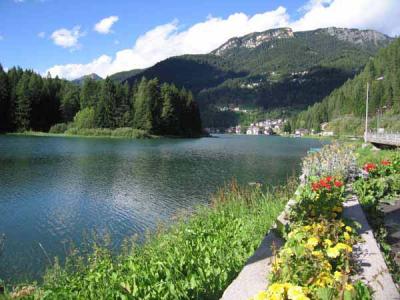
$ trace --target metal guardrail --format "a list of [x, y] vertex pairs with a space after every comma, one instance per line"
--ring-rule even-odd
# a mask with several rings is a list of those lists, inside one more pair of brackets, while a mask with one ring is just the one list
[[369, 142], [383, 144], [398, 146], [400, 146], [400, 133], [368, 133], [366, 139]]

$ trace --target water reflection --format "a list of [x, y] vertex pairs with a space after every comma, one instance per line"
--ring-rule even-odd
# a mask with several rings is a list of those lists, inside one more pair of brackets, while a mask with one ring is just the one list
[[319, 147], [321, 142], [314, 140], [281, 138], [275, 137], [222, 136], [218, 138], [210, 138], [187, 140], [172, 140], [168, 139], [136, 141], [132, 140], [20, 137], [0, 136], [0, 233], [4, 232], [7, 237], [5, 251], [0, 258], [0, 279], [30, 280], [42, 273], [48, 262], [45, 252], [51, 257], [65, 255], [65, 241], [72, 241], [78, 245], [83, 239], [83, 232], [95, 230], [100, 233], [109, 232], [116, 246], [123, 238], [136, 234], [143, 236], [144, 230], [154, 228], [159, 221], [168, 222], [177, 211], [191, 208], [202, 203], [207, 203], [210, 194], [234, 177], [241, 183], [256, 181], [278, 184], [299, 169], [300, 159], [310, 147]]

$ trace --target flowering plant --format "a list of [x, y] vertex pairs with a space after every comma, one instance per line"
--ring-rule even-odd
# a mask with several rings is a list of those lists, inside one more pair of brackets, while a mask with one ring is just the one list
[[327, 218], [336, 218], [342, 213], [342, 204], [344, 200], [343, 193], [344, 195], [344, 182], [337, 177], [328, 176], [321, 178], [312, 178], [311, 183], [304, 185], [298, 192], [296, 205], [292, 208], [290, 218], [292, 221], [299, 222], [313, 222], [314, 220], [322, 217]]

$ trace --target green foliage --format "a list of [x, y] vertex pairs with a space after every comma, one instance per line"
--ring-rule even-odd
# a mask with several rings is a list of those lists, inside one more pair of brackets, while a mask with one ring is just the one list
[[60, 107], [62, 115], [63, 121], [67, 122], [72, 121], [72, 120], [77, 112], [79, 111], [80, 107], [80, 90], [78, 86], [70, 85], [66, 85], [62, 94], [63, 94], [61, 100], [61, 105]]
[[95, 128], [96, 126], [96, 118], [95, 111], [93, 107], [88, 107], [79, 111], [75, 116], [73, 120], [73, 124], [70, 126], [78, 129], [82, 129]]
[[[140, 85], [131, 87], [126, 83], [122, 84], [107, 78], [101, 81], [93, 79], [90, 75], [84, 79], [82, 85], [76, 84], [56, 78], [52, 79], [49, 75], [46, 79], [31, 71], [14, 68], [5, 73], [0, 65], [0, 132], [10, 132], [17, 131], [21, 132], [32, 131], [46, 132], [55, 124], [72, 122], [73, 131], [89, 128], [101, 128], [112, 129], [130, 127], [148, 132], [149, 134], [183, 136], [193, 137], [201, 135], [202, 130], [199, 110], [191, 92], [184, 89], [180, 90], [167, 84], [162, 89], [157, 79], [148, 80], [144, 79]], [[58, 126], [52, 128], [52, 134], [65, 128]], [[132, 133], [127, 136], [137, 135]]]
[[1, 65], [0, 66], [0, 132], [6, 131], [8, 128], [7, 119], [8, 121], [9, 100], [10, 95], [9, 94], [9, 84], [7, 75], [4, 71]]
[[114, 129], [104, 128], [83, 128], [69, 127], [64, 133], [67, 135], [88, 136], [107, 137], [132, 138], [150, 138], [151, 136], [145, 131], [128, 127], [129, 128], [118, 128]]
[[95, 244], [92, 253], [88, 256], [82, 256], [74, 250], [63, 267], [57, 263], [48, 271], [43, 285], [39, 287], [31, 298], [39, 296], [43, 299], [187, 299], [219, 299], [227, 285], [233, 280], [248, 258], [258, 246], [293, 191], [293, 186], [265, 190], [259, 187], [241, 187], [233, 183], [216, 194], [210, 207], [201, 207], [189, 218], [182, 216], [180, 220], [169, 228], [160, 229], [141, 246], [137, 246], [134, 242], [127, 242], [122, 254], [116, 257], [106, 248]]
[[64, 123], [59, 123], [54, 125], [50, 128], [49, 133], [51, 133], [58, 134], [65, 133], [65, 132], [68, 128], [68, 124]]
[[390, 271], [395, 282], [398, 284], [400, 283], [400, 266], [396, 263], [395, 258], [387, 239], [387, 231], [384, 219], [384, 213], [380, 210], [379, 205], [381, 201], [389, 201], [392, 199], [398, 199], [400, 192], [400, 156], [398, 151], [390, 151], [388, 150], [377, 153], [373, 153], [370, 149], [358, 149], [358, 161], [368, 173], [368, 178], [360, 178], [353, 183], [353, 188], [357, 194], [360, 202], [367, 216], [368, 221], [374, 231], [374, 235], [377, 240], [384, 255], [385, 261]]
[[[309, 107], [307, 111], [302, 112], [294, 120], [296, 128], [303, 127], [316, 129], [323, 122], [333, 121], [333, 129], [337, 129], [340, 132], [360, 134], [364, 128], [362, 120], [365, 113], [366, 86], [368, 81], [370, 83], [369, 106], [370, 115], [375, 116], [380, 108], [387, 111], [381, 123], [387, 129], [396, 129], [400, 127], [400, 122], [390, 117], [400, 114], [400, 85], [399, 81], [400, 75], [400, 39], [396, 39], [386, 48], [382, 49], [375, 58], [370, 60], [362, 72], [352, 80], [348, 80], [343, 86], [335, 90], [321, 102]], [[370, 126], [375, 127], [376, 119], [371, 121]], [[344, 122], [342, 118], [345, 115], [349, 115], [348, 119]], [[340, 123], [349, 123], [353, 124], [340, 126]], [[383, 80], [374, 80], [383, 75]], [[385, 121], [386, 118], [392, 121]], [[396, 127], [392, 127], [394, 123]]]

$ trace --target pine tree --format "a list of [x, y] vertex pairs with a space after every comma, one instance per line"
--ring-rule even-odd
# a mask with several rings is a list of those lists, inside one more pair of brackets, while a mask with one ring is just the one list
[[116, 115], [116, 102], [117, 98], [116, 89], [114, 83], [108, 77], [101, 85], [101, 90], [99, 98], [99, 102], [97, 103], [96, 110], [96, 118], [97, 126], [101, 128], [115, 128], [116, 126], [115, 113]]
[[81, 102], [80, 105], [81, 109], [83, 109], [87, 107], [95, 107], [95, 106], [98, 101], [99, 96], [100, 84], [94, 80], [89, 77], [86, 77], [84, 81], [81, 89], [80, 98]]
[[29, 87], [30, 75], [28, 72], [25, 72], [20, 80], [17, 85], [16, 90], [16, 94], [17, 98], [16, 102], [15, 119], [16, 126], [19, 131], [29, 130], [30, 126], [31, 102]]
[[9, 110], [9, 105], [10, 91], [7, 74], [4, 71], [1, 65], [0, 63], [0, 132], [8, 131], [10, 127], [8, 123], [8, 118], [7, 114]]
[[143, 77], [138, 86], [137, 92], [136, 92], [134, 100], [134, 114], [133, 127], [139, 129], [145, 130], [151, 132], [153, 129], [153, 118], [151, 100], [149, 89], [149, 82]]
[[177, 106], [177, 101], [179, 101], [179, 92], [177, 88], [173, 85], [169, 85], [165, 83], [161, 88], [162, 107], [161, 116], [161, 126], [162, 132], [169, 134], [175, 135], [179, 135], [180, 130], [179, 117], [180, 110]]
[[74, 117], [79, 110], [80, 106], [80, 99], [79, 95], [80, 91], [78, 86], [71, 84], [66, 84], [63, 90], [60, 109], [62, 114], [62, 118], [64, 122], [68, 122], [72, 121]]

